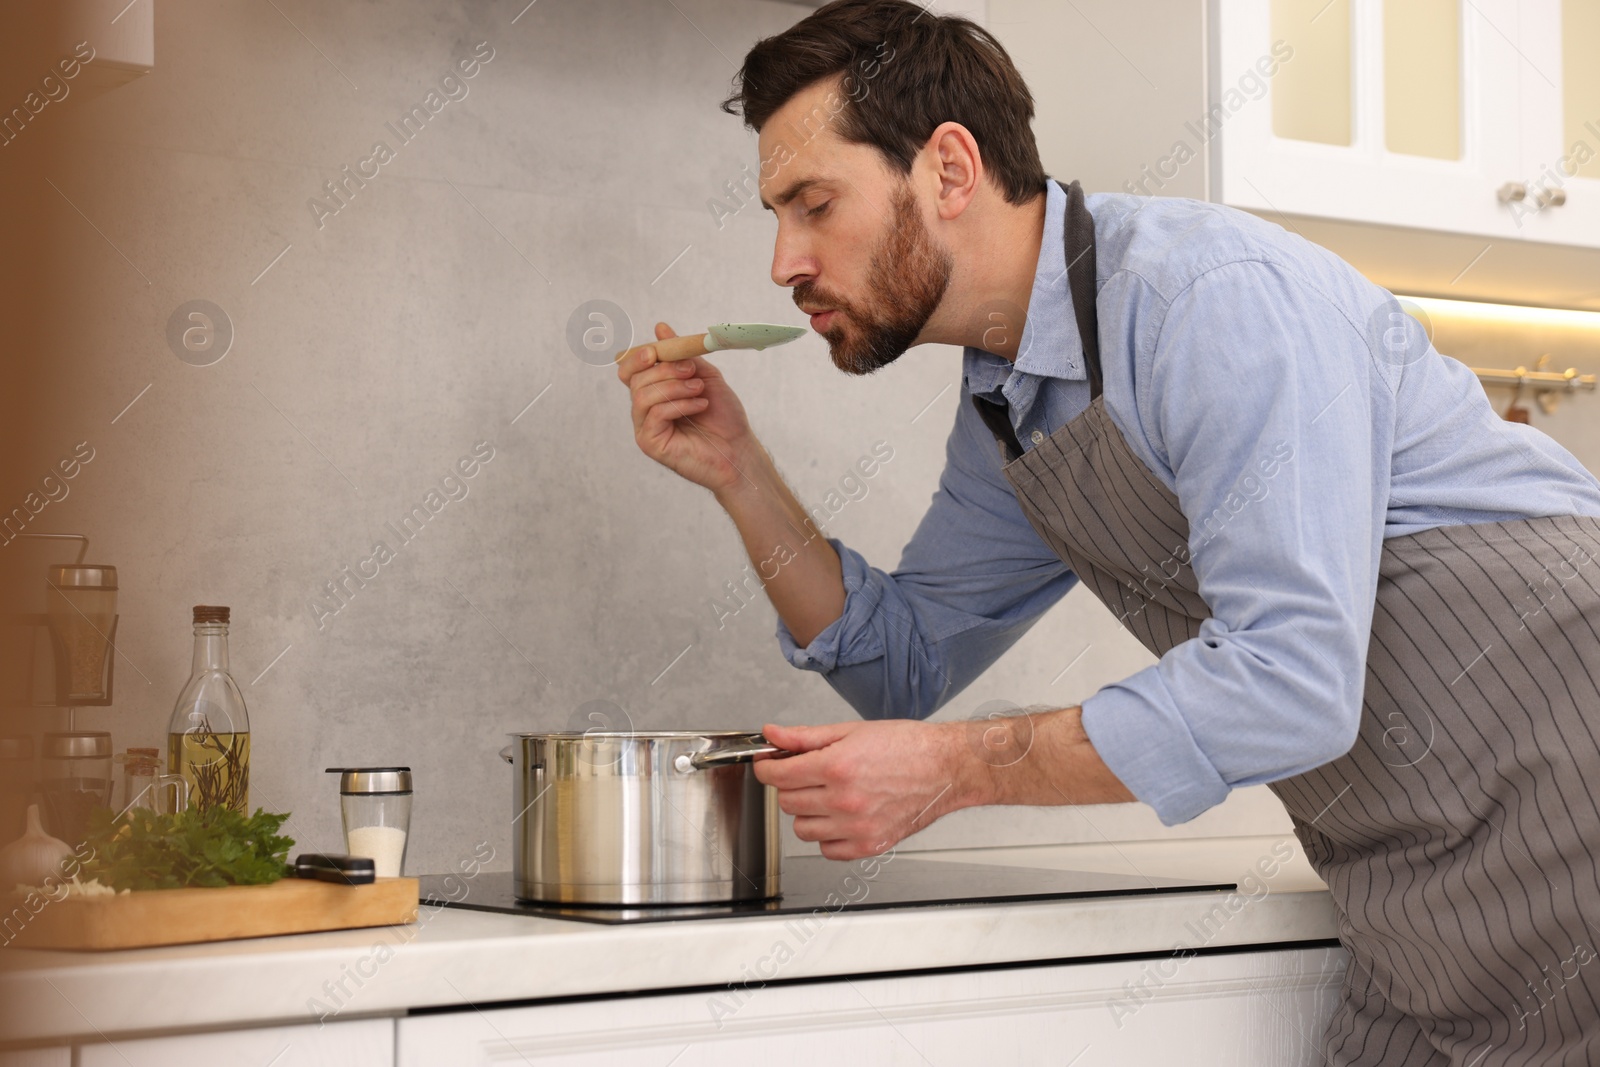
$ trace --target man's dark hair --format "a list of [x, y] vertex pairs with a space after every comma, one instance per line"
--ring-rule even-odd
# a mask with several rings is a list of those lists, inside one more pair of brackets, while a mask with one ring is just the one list
[[828, 122], [845, 143], [872, 145], [900, 175], [909, 175], [912, 161], [939, 123], [957, 121], [973, 134], [989, 177], [1010, 204], [1022, 205], [1044, 192], [1046, 179], [1030, 124], [1035, 110], [1031, 93], [1001, 44], [986, 29], [963, 17], [934, 15], [909, 0], [835, 0], [780, 34], [760, 40], [750, 49], [735, 79], [736, 90], [720, 105], [725, 112], [741, 115], [747, 127], [757, 132], [798, 92], [825, 78], [839, 78], [842, 107]]

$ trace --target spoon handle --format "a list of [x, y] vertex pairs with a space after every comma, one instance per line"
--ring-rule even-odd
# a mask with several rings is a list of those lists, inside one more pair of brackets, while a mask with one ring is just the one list
[[650, 342], [646, 345], [638, 345], [624, 351], [615, 359], [618, 362], [642, 348], [651, 346], [655, 347], [659, 360], [664, 362], [682, 360], [705, 354], [709, 351], [707, 344], [708, 336], [705, 332]]

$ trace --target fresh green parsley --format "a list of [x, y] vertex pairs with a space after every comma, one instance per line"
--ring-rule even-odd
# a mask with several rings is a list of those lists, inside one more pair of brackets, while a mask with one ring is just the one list
[[142, 890], [274, 883], [287, 873], [287, 855], [295, 841], [277, 833], [290, 814], [270, 814], [259, 808], [249, 818], [225, 806], [202, 810], [192, 807], [178, 813], [160, 814], [139, 807], [117, 816], [105, 808], [92, 813], [86, 844], [93, 854], [84, 865], [84, 874], [116, 889]]

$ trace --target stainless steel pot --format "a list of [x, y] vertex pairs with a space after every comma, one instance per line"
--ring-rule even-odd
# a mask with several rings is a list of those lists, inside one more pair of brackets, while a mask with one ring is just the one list
[[751, 763], [758, 754], [787, 755], [755, 732], [673, 732], [594, 731], [520, 734], [499, 753], [516, 769], [513, 793], [513, 854], [515, 894], [524, 900], [591, 905], [662, 905], [756, 900], [779, 896], [781, 871], [780, 824], [776, 790], [756, 781]]

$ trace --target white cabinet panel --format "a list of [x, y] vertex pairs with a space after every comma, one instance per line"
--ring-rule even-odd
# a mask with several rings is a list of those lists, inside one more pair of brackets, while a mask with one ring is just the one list
[[1220, 1067], [1294, 1067], [1321, 1063], [1317, 1044], [1336, 1001], [1346, 959], [1341, 949], [1317, 948], [1194, 957], [854, 979], [685, 994], [655, 995], [411, 1017], [398, 1022], [399, 1067], [539, 1064], [543, 1067], [706, 1065], [733, 1067], [807, 1067], [819, 1063], [960, 1067], [976, 1063], [1013, 1064]]
[[[1592, 0], [1524, 0], [1522, 16], [1526, 45], [1519, 73], [1524, 111], [1521, 178], [1530, 193], [1517, 212], [1519, 236], [1532, 240], [1600, 248], [1600, 81], [1595, 56], [1600, 47], [1600, 6]], [[1599, 274], [1591, 280], [1590, 292], [1600, 292]]]
[[[1213, 68], [1209, 106], [1230, 117], [1213, 151], [1214, 195], [1224, 203], [1260, 212], [1406, 227], [1500, 239], [1600, 248], [1600, 133], [1600, 90], [1595, 87], [1593, 52], [1600, 44], [1600, 18], [1586, 0], [1409, 0], [1294, 0], [1211, 0]], [[1229, 101], [1224, 72], [1247, 69], [1260, 60], [1273, 68], [1270, 108], [1239, 108]], [[1336, 27], [1338, 47], [1328, 46]]]
[[[1266, 213], [1282, 213], [1509, 238], [1524, 237], [1512, 210], [1496, 196], [1501, 185], [1523, 178], [1521, 70], [1524, 36], [1537, 36], [1519, 28], [1519, 0], [1471, 0], [1455, 22], [1462, 52], [1456, 96], [1460, 103], [1460, 159], [1443, 159], [1391, 151], [1386, 133], [1384, 0], [1350, 0], [1351, 35], [1349, 85], [1351, 116], [1349, 144], [1330, 144], [1279, 136], [1274, 129], [1273, 108], [1231, 107], [1227, 95], [1231, 87], [1219, 81], [1212, 89], [1212, 105], [1230, 113], [1214, 155], [1216, 197], [1225, 203]], [[1214, 77], [1265, 62], [1283, 74], [1296, 71], [1293, 37], [1275, 37], [1270, 0], [1212, 0], [1216, 54]]]
[[[992, 27], [1036, 92], [1038, 141], [1049, 174], [1081, 178], [1086, 189], [1203, 198], [1250, 210], [1322, 244], [1391, 290], [1491, 301], [1600, 309], [1600, 62], [1600, 0], [1175, 0], [1161, 19], [1147, 18], [1144, 6], [1105, 0], [991, 0]], [[1281, 30], [1317, 21], [1293, 56], [1275, 42], [1274, 10]], [[1540, 189], [1556, 185], [1566, 202], [1539, 207]], [[1514, 207], [1498, 195], [1507, 184], [1529, 190]], [[1083, 105], [1102, 98], [1117, 100], [1114, 108]], [[1456, 129], [1439, 129], [1454, 113]]]
[[284, 1067], [392, 1067], [394, 1060], [394, 1021], [390, 1018], [318, 1024], [127, 1040], [82, 1046], [79, 1050], [79, 1067], [215, 1067], [220, 1064]]

